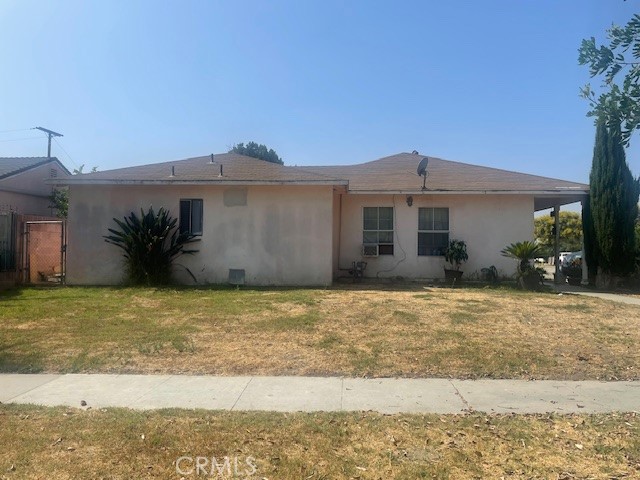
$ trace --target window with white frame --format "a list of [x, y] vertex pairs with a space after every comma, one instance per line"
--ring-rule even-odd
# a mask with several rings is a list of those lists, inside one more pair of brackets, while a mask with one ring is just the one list
[[180, 199], [180, 210], [179, 229], [180, 233], [185, 233], [195, 235], [202, 235], [203, 231], [203, 199]]
[[418, 256], [443, 256], [449, 241], [449, 208], [418, 208], [419, 215], [418, 226]]
[[363, 243], [366, 245], [378, 245], [378, 255], [393, 255], [394, 251], [394, 211], [393, 207], [363, 207]]

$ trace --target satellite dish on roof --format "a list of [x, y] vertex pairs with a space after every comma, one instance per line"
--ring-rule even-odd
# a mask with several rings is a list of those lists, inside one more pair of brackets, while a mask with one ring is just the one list
[[428, 157], [424, 157], [420, 162], [417, 169], [417, 174], [422, 177], [425, 173], [428, 165]]
[[424, 157], [420, 162], [417, 168], [417, 173], [418, 175], [423, 177], [423, 183], [422, 190], [426, 190], [426, 178], [428, 177], [429, 173], [427, 169], [428, 163], [428, 157]]

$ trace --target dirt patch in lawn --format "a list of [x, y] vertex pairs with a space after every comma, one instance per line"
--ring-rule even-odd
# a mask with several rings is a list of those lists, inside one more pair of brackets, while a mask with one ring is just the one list
[[495, 378], [585, 379], [640, 379], [640, 308], [599, 299], [546, 293], [528, 293], [505, 289], [478, 289], [414, 288], [398, 290], [350, 287], [323, 290], [303, 289], [256, 290], [208, 289], [117, 289], [103, 288], [27, 289], [2, 298], [4, 319], [0, 327], [0, 369], [7, 371], [178, 373], [230, 375], [315, 375]]

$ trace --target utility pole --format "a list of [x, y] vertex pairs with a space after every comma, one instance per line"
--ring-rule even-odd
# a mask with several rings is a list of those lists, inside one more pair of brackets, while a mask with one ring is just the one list
[[37, 129], [44, 132], [48, 135], [48, 150], [47, 157], [50, 158], [51, 156], [51, 143], [52, 137], [62, 137], [63, 135], [59, 133], [50, 130], [42, 127], [35, 127], [32, 129]]

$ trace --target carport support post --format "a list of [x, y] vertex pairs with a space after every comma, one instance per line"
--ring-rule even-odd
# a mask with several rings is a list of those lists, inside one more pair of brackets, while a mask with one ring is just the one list
[[554, 242], [554, 267], [555, 265], [554, 281], [555, 285], [560, 283], [559, 256], [559, 245], [560, 237], [559, 218], [559, 214], [560, 206], [556, 204], [553, 211], [554, 215], [554, 227], [555, 231]]
[[[581, 258], [582, 266], [582, 282], [581, 280], [582, 285], [589, 285], [589, 277], [588, 266], [586, 260], [585, 246], [584, 237], [585, 236], [584, 229], [584, 219], [582, 222], [583, 227], [582, 254], [582, 260]], [[589, 198], [581, 200], [581, 211], [584, 212], [584, 206], [585, 202], [589, 201]]]

